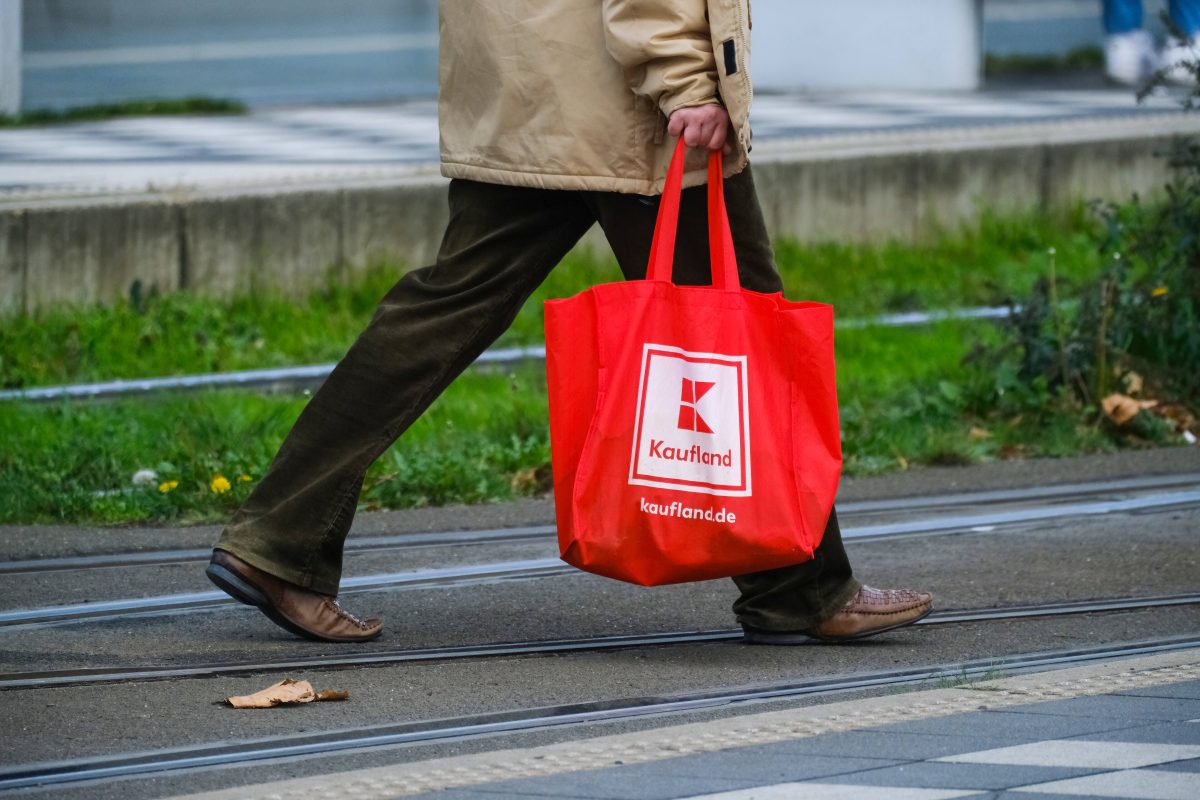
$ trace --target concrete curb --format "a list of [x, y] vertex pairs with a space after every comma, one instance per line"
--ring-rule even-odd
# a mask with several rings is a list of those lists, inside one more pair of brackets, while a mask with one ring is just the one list
[[[31, 311], [56, 302], [103, 303], [127, 296], [136, 281], [144, 291], [185, 289], [220, 296], [272, 287], [300, 293], [322, 282], [330, 272], [345, 277], [385, 260], [418, 266], [433, 260], [446, 222], [445, 179], [410, 168], [384, 177], [286, 181], [263, 185], [173, 189], [83, 197], [0, 202], [0, 312]], [[754, 162], [759, 194], [772, 236], [787, 236], [802, 240], [918, 240], [942, 227], [974, 222], [981, 207], [1002, 211], [1061, 208], [1086, 199], [1124, 200], [1132, 194], [1154, 195], [1168, 179], [1168, 167], [1160, 156], [1180, 136], [1200, 134], [1200, 120], [1177, 112], [997, 126], [858, 134], [769, 143], [756, 149]], [[583, 241], [585, 247], [607, 247], [595, 229]]]

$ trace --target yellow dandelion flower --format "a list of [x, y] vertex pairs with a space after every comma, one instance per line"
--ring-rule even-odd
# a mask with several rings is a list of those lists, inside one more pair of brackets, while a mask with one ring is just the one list
[[177, 488], [179, 484], [179, 480], [173, 480], [171, 481], [166, 481], [159, 484], [158, 489], [161, 493], [168, 493]]
[[231, 485], [228, 479], [222, 475], [218, 474], [212, 480], [210, 484], [211, 491], [219, 494], [227, 492], [231, 489]]
[[237, 478], [238, 482], [248, 482], [252, 481], [252, 477], [247, 474], [242, 474]]
[[1161, 297], [1167, 295], [1169, 290], [1166, 286], [1160, 286], [1153, 289], [1151, 293], [1152, 297]]

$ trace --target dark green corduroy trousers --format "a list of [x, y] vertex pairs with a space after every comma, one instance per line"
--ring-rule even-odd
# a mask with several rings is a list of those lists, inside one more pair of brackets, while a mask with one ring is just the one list
[[[221, 536], [217, 546], [284, 580], [327, 594], [337, 594], [345, 540], [353, 519], [365, 471], [466, 367], [505, 331], [526, 300], [594, 222], [601, 226], [627, 279], [644, 278], [657, 210], [657, 198], [615, 193], [533, 189], [455, 180], [449, 186], [449, 222], [435, 264], [406, 274], [383, 298], [373, 318], [301, 414], [265, 476]], [[733, 607], [740, 621], [766, 630], [804, 629], [835, 613], [858, 589], [843, 547], [835, 513], [813, 560], [803, 564], [734, 578], [741, 594]], [[726, 196], [742, 284], [759, 293], [780, 291], [781, 284], [749, 168], [726, 181]], [[684, 191], [677, 247], [676, 282], [686, 284], [709, 283], [705, 188]]]

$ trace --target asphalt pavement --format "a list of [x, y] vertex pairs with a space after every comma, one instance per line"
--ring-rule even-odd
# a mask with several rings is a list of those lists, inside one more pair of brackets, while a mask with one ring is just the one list
[[[861, 688], [850, 694], [786, 694], [745, 704], [721, 702], [668, 714], [624, 711], [612, 719], [546, 723], [492, 735], [431, 735], [429, 727], [466, 726], [579, 702], [624, 709], [640, 698], [680, 698], [898, 670], [960, 669], [966, 664], [1139, 642], [1173, 642], [1200, 635], [1200, 606], [1194, 600], [1163, 607], [928, 624], [847, 646], [747, 647], [730, 636], [539, 654], [482, 654], [444, 649], [554, 640], [601, 642], [606, 637], [731, 631], [733, 586], [727, 581], [645, 589], [567, 570], [512, 579], [470, 579], [463, 567], [553, 559], [552, 508], [546, 499], [513, 504], [361, 514], [355, 524], [346, 577], [439, 570], [455, 579], [343, 593], [348, 608], [385, 616], [385, 636], [361, 646], [309, 643], [278, 630], [253, 609], [232, 605], [102, 615], [50, 624], [9, 620], [0, 627], [0, 688], [8, 735], [0, 740], [0, 784], [23, 764], [37, 772], [51, 762], [126, 757], [161, 759], [166, 750], [223, 747], [239, 753], [297, 736], [383, 736], [399, 725], [420, 728], [423, 737], [406, 745], [364, 746], [231, 765], [170, 769], [120, 780], [71, 781], [33, 792], [35, 796], [135, 800], [393, 765], [415, 765], [470, 753], [492, 753], [701, 722], [860, 697], [888, 697], [914, 686]], [[1199, 449], [1175, 448], [1064, 459], [913, 470], [889, 476], [846, 480], [840, 498], [850, 554], [858, 575], [875, 586], [918, 586], [935, 592], [939, 612], [992, 609], [1103, 598], [1159, 598], [1200, 592]], [[5, 555], [0, 614], [59, 605], [207, 592], [202, 556], [183, 554], [179, 563], [22, 571], [18, 562], [90, 554], [201, 550], [212, 544], [217, 528], [97, 529], [21, 526], [0, 529]], [[315, 687], [348, 689], [350, 701], [267, 711], [235, 711], [220, 704], [223, 697], [255, 691], [285, 676], [310, 680]], [[713, 792], [722, 785], [624, 777], [612, 777], [616, 791], [498, 785], [483, 791], [502, 796], [674, 797]], [[965, 524], [931, 536], [942, 520], [1023, 511], [1048, 514], [1034, 521]], [[1053, 516], [1053, 510], [1159, 497], [1166, 502], [1138, 510]], [[436, 544], [435, 531], [494, 531], [516, 526], [524, 537]], [[104, 670], [205, 667], [204, 674], [134, 680]], [[855, 531], [884, 530], [903, 523], [917, 530], [910, 535], [855, 538]], [[1079, 492], [1079, 484], [1130, 479], [1132, 488]], [[726, 789], [779, 782], [735, 777]], [[45, 680], [45, 687], [5, 685], [22, 676]], [[327, 659], [348, 657], [370, 662], [336, 668]], [[428, 660], [400, 660], [416, 651], [431, 652]], [[1006, 490], [990, 500], [970, 493]], [[92, 671], [88, 682], [76, 683], [80, 669]], [[1037, 498], [1059, 486], [1062, 496]]]

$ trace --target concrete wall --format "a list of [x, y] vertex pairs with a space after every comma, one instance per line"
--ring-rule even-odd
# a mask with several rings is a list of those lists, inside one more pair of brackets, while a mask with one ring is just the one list
[[823, 0], [753, 0], [752, 71], [756, 90], [837, 89], [974, 90], [980, 83], [981, 67], [982, 0], [840, 0], [834, 3]]
[[[18, 207], [0, 205], [0, 310], [31, 310], [52, 302], [106, 302], [128, 296], [133, 281], [165, 291], [183, 288], [218, 296], [275, 286], [298, 294], [322, 282], [330, 270], [348, 276], [384, 259], [417, 266], [431, 262], [447, 220], [445, 182], [437, 177], [400, 182], [237, 193], [36, 203]], [[1155, 193], [1168, 179], [1167, 167], [1156, 153], [1170, 146], [1173, 133], [1200, 132], [1200, 122], [1175, 115], [1166, 120], [1131, 120], [1123, 133], [1120, 124], [1105, 123], [1105, 134], [1076, 126], [1059, 142], [1052, 126], [990, 133], [975, 141], [907, 142], [903, 136], [871, 138], [869, 148], [851, 139], [823, 152], [814, 144], [755, 148], [755, 181], [771, 234], [809, 241], [917, 240], [941, 227], [975, 223], [982, 207], [1004, 211], [1059, 207], [1095, 197], [1117, 200]], [[592, 232], [584, 243], [603, 247], [603, 239]]]
[[0, 0], [0, 114], [15, 114], [20, 110], [21, 102], [22, 56], [22, 0]]

